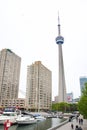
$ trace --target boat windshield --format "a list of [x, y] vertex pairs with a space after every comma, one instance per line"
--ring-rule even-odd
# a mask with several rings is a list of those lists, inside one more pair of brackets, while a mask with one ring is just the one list
[[15, 116], [17, 114], [13, 113], [4, 113], [1, 115], [6, 116]]

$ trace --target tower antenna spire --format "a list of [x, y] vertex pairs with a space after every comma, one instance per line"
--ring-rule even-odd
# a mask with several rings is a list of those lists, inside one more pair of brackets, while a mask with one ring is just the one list
[[59, 11], [58, 12], [58, 34], [60, 37], [60, 22]]

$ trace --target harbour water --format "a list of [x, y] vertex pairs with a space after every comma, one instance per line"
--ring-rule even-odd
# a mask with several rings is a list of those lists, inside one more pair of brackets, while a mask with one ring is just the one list
[[[47, 129], [52, 127], [55, 126], [56, 126], [63, 121], [63, 119], [55, 118], [47, 118], [47, 119], [43, 121], [39, 121], [35, 124], [29, 125], [24, 125], [26, 126], [22, 125], [23, 126], [14, 125], [9, 128], [9, 130], [47, 130]], [[0, 125], [0, 130], [4, 130], [3, 125]]]

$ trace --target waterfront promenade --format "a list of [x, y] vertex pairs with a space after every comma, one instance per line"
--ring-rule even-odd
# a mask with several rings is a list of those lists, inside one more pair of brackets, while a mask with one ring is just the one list
[[74, 127], [74, 129], [72, 129], [75, 130], [75, 126], [77, 125], [82, 127], [82, 130], [87, 130], [87, 119], [83, 119], [83, 125], [79, 125], [79, 121], [78, 123], [76, 120], [75, 118], [74, 120], [63, 125], [55, 129], [56, 130], [72, 130], [71, 128], [71, 123], [73, 123]]

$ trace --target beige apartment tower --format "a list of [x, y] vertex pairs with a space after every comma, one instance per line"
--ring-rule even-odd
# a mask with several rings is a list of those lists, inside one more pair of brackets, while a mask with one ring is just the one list
[[26, 101], [27, 105], [26, 103], [28, 109], [35, 111], [45, 110], [49, 110], [51, 108], [52, 98], [52, 72], [48, 69], [42, 64], [41, 65], [41, 61], [36, 61], [35, 63], [27, 67], [27, 80], [26, 95]]
[[9, 49], [3, 49], [2, 51], [1, 49], [0, 56], [0, 101], [2, 101], [4, 99], [16, 99], [18, 98], [19, 82], [20, 72], [21, 58], [18, 56], [13, 52]]

